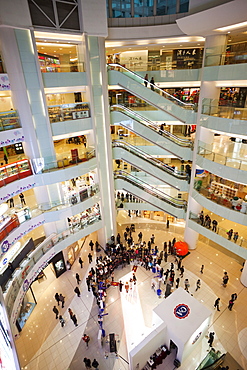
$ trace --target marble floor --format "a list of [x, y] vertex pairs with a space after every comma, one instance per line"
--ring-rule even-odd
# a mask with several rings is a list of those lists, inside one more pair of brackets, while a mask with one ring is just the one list
[[[85, 266], [81, 269], [77, 260], [71, 268], [56, 280], [48, 265], [46, 269], [47, 280], [33, 286], [34, 292], [38, 297], [38, 303], [19, 336], [16, 340], [16, 345], [22, 369], [33, 370], [79, 370], [85, 368], [83, 361], [84, 357], [92, 359], [96, 358], [100, 365], [99, 370], [128, 370], [128, 357], [122, 308], [119, 289], [115, 287], [110, 287], [107, 292], [106, 307], [107, 314], [104, 318], [104, 327], [106, 334], [115, 333], [119, 341], [117, 345], [118, 357], [109, 355], [106, 359], [106, 352], [109, 353], [109, 345], [105, 339], [102, 344], [98, 336], [99, 327], [97, 322], [98, 308], [91, 292], [87, 291], [85, 278], [90, 267], [87, 256], [89, 249], [88, 244], [91, 238], [95, 241], [97, 237], [96, 233], [87, 237], [81, 253]], [[216, 335], [213, 347], [223, 353], [229, 352], [240, 365], [229, 370], [247, 369], [247, 319], [246, 315], [247, 295], [247, 290], [240, 282], [240, 270], [242, 261], [233, 255], [226, 253], [222, 247], [216, 245], [212, 246], [199, 240], [197, 246], [184, 260], [185, 273], [180, 282], [181, 287], [186, 277], [190, 282], [190, 291], [194, 297], [207, 306], [213, 313], [209, 331], [215, 331]], [[135, 223], [137, 231], [133, 234], [135, 242], [140, 229], [143, 233], [143, 240], [149, 240], [153, 232], [156, 238], [155, 243], [159, 248], [163, 247], [163, 242], [171, 239], [175, 236], [178, 240], [182, 240], [183, 234], [183, 223], [175, 224], [171, 223], [170, 228], [166, 229], [164, 223], [137, 217], [129, 218], [125, 211], [121, 211], [117, 218], [119, 232], [122, 234], [127, 224]], [[143, 319], [146, 325], [151, 325], [152, 310], [159, 304], [160, 300], [151, 288], [152, 273], [139, 266], [136, 273], [138, 291], [143, 313]], [[201, 344], [181, 366], [181, 370], [194, 370], [202, 358], [206, 356], [208, 347], [207, 338], [203, 338]], [[52, 310], [56, 302], [53, 295], [58, 291], [65, 295], [65, 307], [58, 309], [65, 319], [65, 327], [61, 327]], [[172, 353], [158, 369], [174, 370], [173, 360], [176, 354]], [[131, 271], [132, 265], [115, 270], [115, 277], [116, 281]], [[80, 289], [82, 293], [80, 297], [75, 296], [73, 291], [76, 285], [75, 273], [78, 272], [81, 278]], [[231, 312], [227, 309], [229, 298], [234, 291], [239, 295]], [[67, 313], [70, 306], [79, 320], [76, 328]], [[221, 285], [223, 273], [226, 269], [229, 275], [229, 284], [225, 289]], [[220, 312], [214, 311], [213, 306], [216, 297], [221, 297]], [[91, 337], [88, 350], [82, 339], [84, 332]], [[164, 269], [169, 267], [174, 258], [169, 256], [167, 263], [161, 262]], [[199, 277], [202, 281], [201, 288], [196, 292], [196, 282]], [[200, 268], [203, 263], [205, 267], [204, 274], [200, 274]]]

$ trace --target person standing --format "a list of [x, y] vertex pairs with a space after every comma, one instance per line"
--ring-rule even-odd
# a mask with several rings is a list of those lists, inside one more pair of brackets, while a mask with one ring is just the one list
[[94, 359], [92, 363], [92, 367], [96, 369], [97, 370], [99, 365], [98, 361], [95, 359]]
[[79, 287], [76, 286], [74, 290], [74, 291], [77, 295], [79, 298], [81, 294]]
[[19, 196], [21, 203], [21, 204], [23, 208], [25, 204], [26, 205], [25, 199], [23, 193], [20, 193]]
[[139, 243], [142, 242], [142, 237], [143, 235], [141, 231], [140, 231], [138, 235], [138, 241]]
[[144, 84], [146, 88], [147, 86], [149, 81], [148, 80], [148, 74], [146, 74], [144, 78]]
[[90, 369], [91, 367], [91, 360], [85, 357], [83, 360], [83, 361], [85, 365], [86, 369]]
[[60, 302], [60, 297], [58, 293], [55, 294], [55, 300], [57, 301], [58, 307]]
[[82, 269], [83, 267], [83, 261], [81, 257], [79, 257], [79, 260], [78, 260], [81, 267]]
[[154, 83], [154, 77], [152, 77], [150, 81], [150, 86], [152, 91], [154, 91], [155, 88]]
[[214, 332], [210, 332], [209, 334], [209, 338], [208, 343], [211, 348], [214, 340], [214, 337], [215, 333]]
[[231, 296], [231, 300], [234, 302], [236, 299], [237, 301], [237, 293], [233, 293]]
[[228, 309], [231, 311], [234, 304], [234, 301], [231, 299], [229, 300]]
[[125, 287], [126, 293], [128, 293], [129, 289], [129, 284], [130, 283], [126, 282]]
[[215, 300], [214, 307], [215, 308], [217, 308], [217, 311], [220, 311], [219, 306], [220, 298], [218, 298]]
[[76, 278], [78, 286], [81, 281], [80, 277], [78, 273], [77, 272], [75, 276]]
[[62, 304], [62, 309], [64, 307], [65, 299], [65, 298], [61, 293], [59, 296], [59, 300], [60, 300]]
[[202, 275], [204, 270], [204, 265], [202, 265], [201, 268], [201, 270], [200, 271]]
[[212, 226], [212, 231], [217, 232], [217, 227], [218, 223], [217, 220], [214, 219], [212, 222], [213, 228]]
[[64, 327], [65, 321], [63, 317], [61, 316], [63, 315], [59, 315], [59, 321], [61, 325], [61, 327]]
[[176, 280], [176, 288], [180, 287], [179, 286], [180, 279], [179, 276]]
[[90, 252], [88, 255], [89, 264], [90, 263], [92, 263], [92, 256]]
[[89, 244], [89, 245], [91, 249], [92, 252], [93, 250], [94, 244], [92, 240], [91, 240]]
[[71, 317], [71, 319], [76, 327], [78, 326], [77, 319], [76, 315], [74, 313]]
[[83, 341], [86, 343], [87, 349], [89, 346], [90, 337], [86, 334], [83, 334], [85, 335], [82, 337]]
[[184, 282], [185, 286], [184, 290], [185, 289], [189, 294], [189, 286], [190, 288], [189, 280], [186, 278]]
[[180, 271], [180, 276], [182, 279], [184, 272], [184, 266], [181, 266]]
[[227, 273], [225, 270], [224, 275], [222, 279], [223, 281], [223, 285], [222, 283], [223, 287], [226, 287], [229, 280], [229, 278]]
[[123, 284], [121, 280], [119, 282], [119, 291], [122, 292], [122, 290]]
[[234, 234], [233, 239], [236, 244], [237, 241], [239, 236], [238, 232], [234, 232]]
[[169, 219], [167, 219], [166, 224], [166, 228], [169, 229]]
[[56, 306], [53, 307], [53, 312], [55, 313], [56, 317], [57, 320], [58, 318], [58, 316], [59, 312]]
[[5, 152], [4, 154], [4, 158], [5, 164], [8, 164], [8, 158]]
[[199, 288], [200, 289], [201, 286], [201, 282], [199, 278], [196, 283], [196, 292]]
[[9, 206], [10, 208], [14, 207], [14, 201], [13, 197], [9, 199]]

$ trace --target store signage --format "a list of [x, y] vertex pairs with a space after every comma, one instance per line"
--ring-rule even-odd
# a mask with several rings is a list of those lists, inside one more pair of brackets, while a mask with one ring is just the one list
[[5, 253], [9, 250], [10, 244], [8, 241], [9, 240], [6, 240], [2, 243], [1, 248], [2, 253]]
[[18, 187], [20, 186], [16, 184], [17, 188], [16, 190], [10, 193], [7, 193], [5, 196], [1, 197], [0, 198], [0, 202], [4, 202], [13, 197], [19, 194], [20, 194], [20, 193], [32, 188], [36, 185], [35, 181], [34, 183], [28, 184], [25, 186]]
[[185, 304], [181, 304], [177, 305], [174, 309], [174, 313], [175, 317], [179, 318], [180, 319], [185, 319], [190, 313], [190, 308]]
[[9, 79], [7, 74], [1, 74], [0, 81], [0, 91], [10, 90], [10, 86]]

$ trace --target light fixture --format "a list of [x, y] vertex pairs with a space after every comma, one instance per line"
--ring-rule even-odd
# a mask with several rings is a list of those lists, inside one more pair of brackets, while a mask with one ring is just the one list
[[227, 26], [223, 27], [221, 27], [214, 30], [217, 31], [223, 32], [235, 29], [240, 28], [247, 26], [247, 21], [246, 21], [244, 22], [243, 22]]

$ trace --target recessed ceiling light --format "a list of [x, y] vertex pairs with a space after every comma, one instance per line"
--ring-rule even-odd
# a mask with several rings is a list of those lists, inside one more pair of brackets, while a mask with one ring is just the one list
[[226, 33], [230, 34], [230, 31], [229, 31]]

